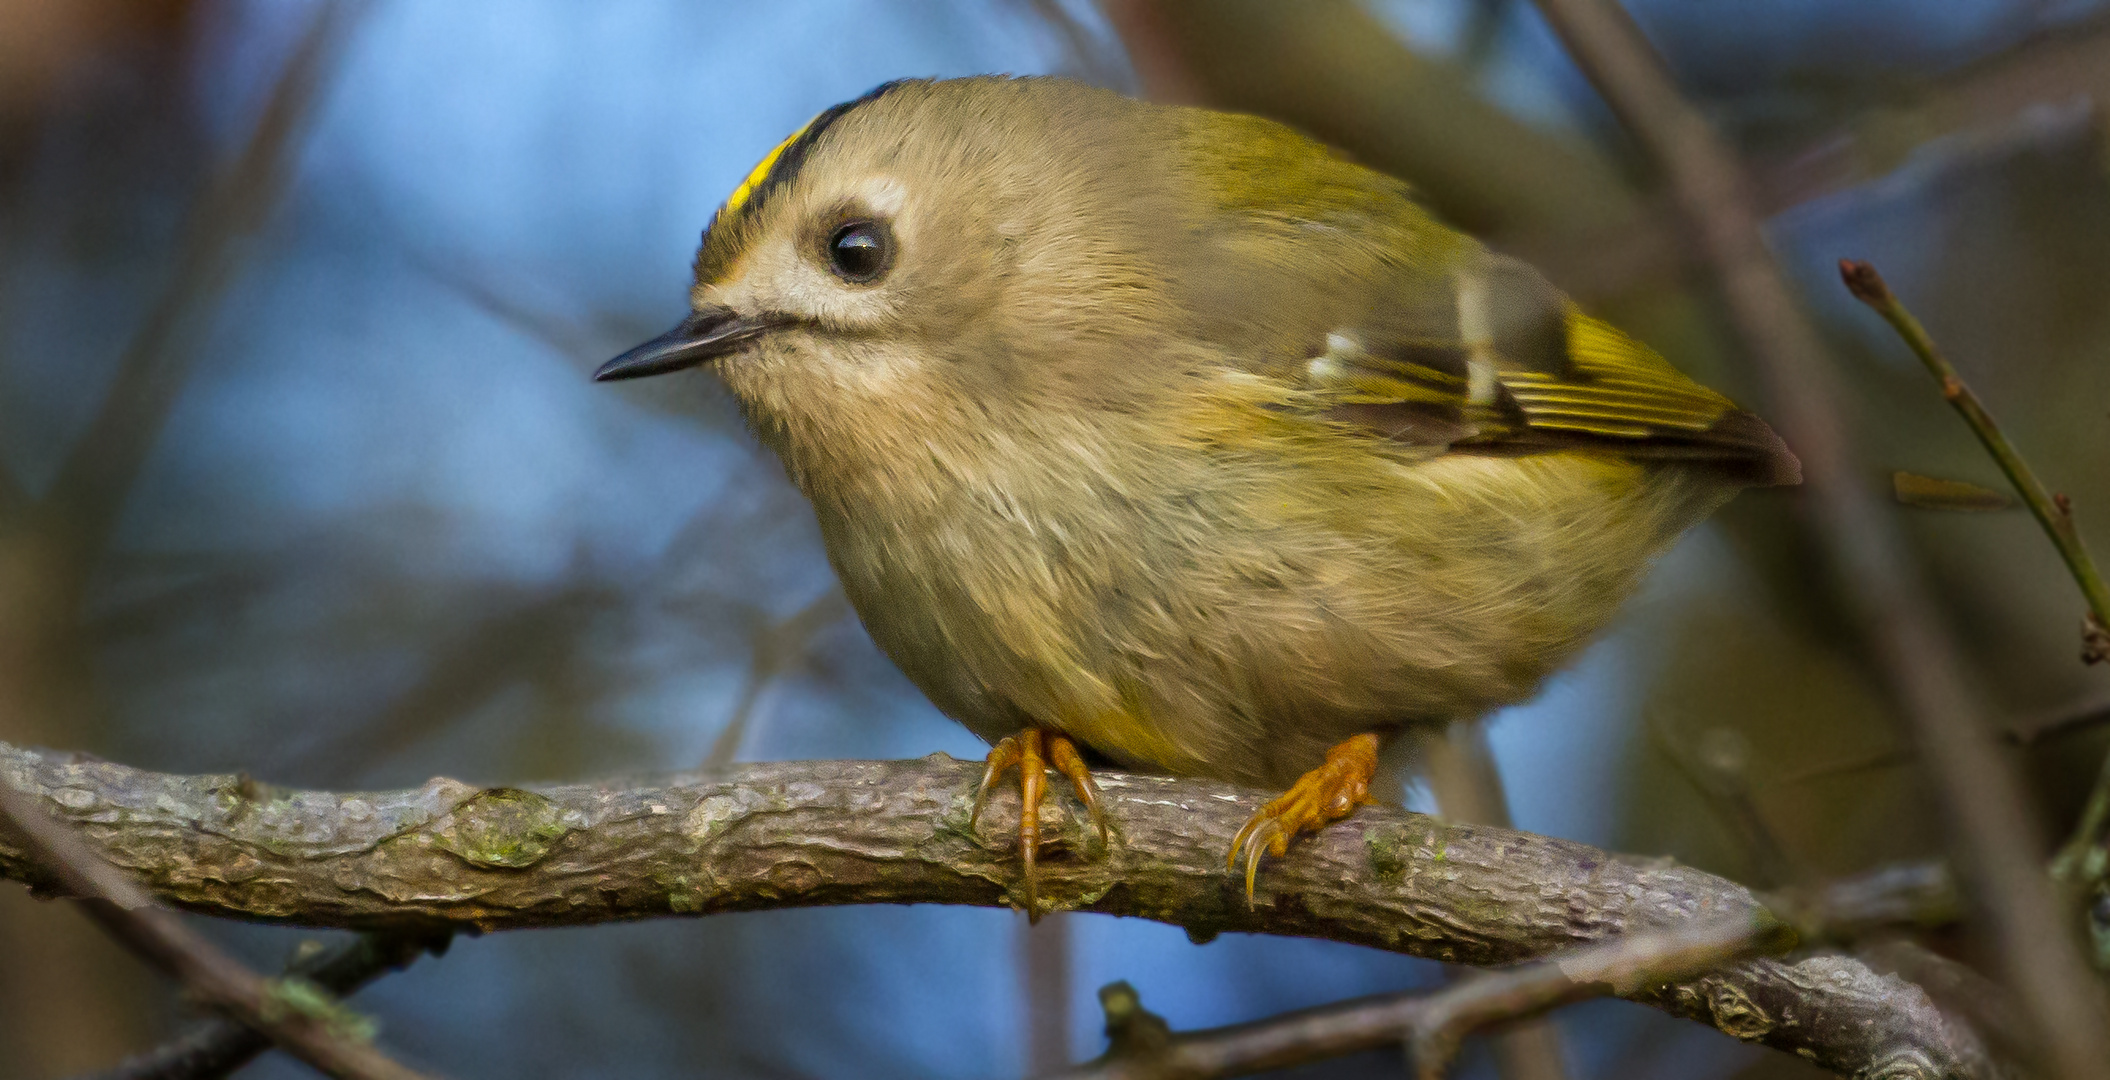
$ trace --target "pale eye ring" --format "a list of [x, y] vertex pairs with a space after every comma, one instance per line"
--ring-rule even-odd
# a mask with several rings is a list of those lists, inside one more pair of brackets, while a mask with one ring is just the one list
[[826, 254], [831, 271], [844, 280], [856, 284], [869, 284], [884, 276], [892, 265], [894, 244], [891, 231], [884, 222], [868, 219], [856, 219], [838, 226], [830, 235], [826, 244]]

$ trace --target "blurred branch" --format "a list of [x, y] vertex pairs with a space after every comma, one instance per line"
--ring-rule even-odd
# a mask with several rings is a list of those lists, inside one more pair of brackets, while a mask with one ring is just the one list
[[[0, 774], [70, 821], [173, 905], [243, 920], [368, 929], [503, 928], [593, 924], [655, 916], [854, 903], [1010, 904], [1016, 901], [1015, 796], [999, 793], [979, 834], [966, 824], [981, 766], [937, 755], [912, 762], [775, 762], [664, 782], [482, 789], [446, 779], [402, 791], [337, 794], [259, 788], [233, 776], [181, 777], [0, 746]], [[1763, 905], [1743, 886], [1662, 860], [1637, 860], [1563, 840], [1370, 806], [1300, 846], [1261, 880], [1260, 903], [1251, 907], [1222, 871], [1222, 846], [1265, 796], [1228, 785], [1106, 772], [1098, 780], [1119, 840], [1103, 852], [1068, 801], [1049, 800], [1042, 828], [1067, 851], [1042, 863], [1040, 895], [1055, 906], [1172, 921], [1201, 936], [1227, 931], [1318, 937], [1474, 965], [1510, 964], [1583, 943], [1710, 918], [1761, 918]], [[1949, 1023], [1920, 989], [1837, 955], [1751, 960], [1672, 986], [1631, 987], [1627, 996], [1857, 1076], [1986, 1078], [2001, 1075], [1970, 1030]], [[0, 875], [28, 874], [21, 850], [0, 845]]]
[[1759, 808], [1746, 775], [1748, 751], [1737, 732], [1721, 727], [1701, 733], [1702, 746], [1694, 748], [1653, 714], [1644, 721], [1651, 740], [1678, 773], [1686, 779], [1721, 820], [1733, 830], [1761, 887], [1780, 887], [1798, 880], [1793, 860]]
[[1135, 90], [1131, 69], [1119, 52], [1116, 43], [1099, 40], [1064, 0], [1022, 0], [1026, 10], [1050, 29], [1058, 39], [1068, 62], [1061, 66], [1074, 76], [1097, 85], [1125, 92]]
[[1891, 694], [1906, 717], [1950, 819], [1971, 895], [1987, 918], [2008, 980], [2038, 1023], [2052, 1074], [2070, 1079], [2110, 1076], [2110, 1035], [2100, 989], [2076, 946], [2072, 920], [2041, 869], [2043, 846], [2016, 781], [1972, 697], [1962, 656], [1912, 572], [1908, 553], [1880, 503], [1862, 486], [1836, 384], [1821, 343], [1766, 244], [1741, 166], [1697, 111], [1681, 97], [1658, 57], [1623, 10], [1609, 0], [1535, 0], [1573, 58], [1667, 178], [1672, 193], [1718, 276], [1733, 324], [1763, 379], [1782, 433], [1806, 466], [1809, 513], [1848, 603], [1857, 616]]
[[[79, 1080], [208, 1080], [228, 1075], [271, 1048], [271, 1042], [251, 1029], [219, 1016], [201, 1019], [159, 1047], [129, 1058], [110, 1070], [85, 1076]], [[332, 947], [320, 947], [295, 958], [280, 978], [303, 979], [338, 997], [346, 996], [382, 975], [405, 967], [427, 952], [444, 952], [449, 936], [390, 933], [366, 933]]]
[[2110, 697], [2099, 696], [2083, 703], [2044, 713], [2028, 720], [2014, 722], [2003, 732], [2006, 742], [2022, 746], [2031, 746], [2047, 739], [2061, 737], [2110, 724]]
[[796, 665], [805, 654], [811, 639], [817, 632], [849, 615], [851, 610], [841, 590], [832, 587], [797, 612], [777, 622], [760, 628], [751, 638], [750, 662], [735, 709], [720, 731], [701, 767], [706, 772], [732, 764], [747, 736], [758, 700], [767, 684]]
[[1057, 912], [1037, 920], [1017, 920], [1014, 925], [1018, 940], [1017, 971], [1019, 978], [1027, 1072], [1033, 1075], [1060, 1070], [1073, 1062], [1070, 1048], [1072, 979], [1072, 918], [1068, 913]]
[[[1415, 52], [1362, 6], [1327, 0], [1288, 5], [1255, 0], [1101, 0], [1152, 98], [1254, 112], [1283, 120], [1414, 184], [1441, 215], [1537, 265], [1571, 294], [1600, 303], [1638, 291], [1682, 288], [1695, 261], [1673, 210], [1639, 194], [1614, 162], [1592, 148], [1528, 126], [1490, 101], [1475, 86], [1472, 51], [1479, 34], [1499, 27], [1504, 0], [1476, 0], [1461, 64]], [[2086, 135], [2088, 123], [2016, 124], [2017, 114], [2038, 103], [2110, 98], [2110, 17], [2051, 32], [1925, 84], [1906, 101], [1850, 110], [1760, 164], [1752, 186], [1757, 207], [1766, 215], [1882, 175], [1920, 145], [1960, 133], [1994, 131], [1992, 142], [1969, 137], [1944, 155], [1943, 167]]]
[[2088, 663], [2110, 661], [2110, 591], [2077, 529], [2068, 497], [2048, 491], [1969, 386], [1964, 382], [1915, 316], [1897, 299], [1873, 265], [1864, 261], [1840, 260], [1842, 280], [1853, 295], [1884, 318], [1935, 377], [1945, 398], [1960, 414], [2018, 492], [2056, 548], [2076, 582], [2089, 609], [2083, 625], [2084, 647], [2081, 658]]
[[266, 980], [198, 936], [119, 869], [107, 862], [66, 824], [52, 818], [48, 804], [0, 782], [0, 824], [13, 834], [17, 869], [83, 900], [82, 911], [141, 959], [183, 985], [189, 996], [222, 1012], [327, 1075], [348, 1080], [418, 1080], [421, 1075], [398, 1064], [373, 1047], [355, 1017], [328, 994], [301, 980]]
[[2018, 112], [2042, 103], [2088, 99], [2110, 103], [2110, 14], [2098, 14], [2085, 19], [2047, 27], [2038, 33], [1983, 60], [1965, 66], [1932, 85], [1911, 104], [1910, 127], [1937, 134], [2009, 123]]
[[12, 470], [0, 462], [0, 523], [6, 523], [18, 516], [33, 504], [29, 492]]
[[[1487, 735], [1486, 724], [1460, 721], [1439, 732], [1429, 733], [1420, 749], [1423, 770], [1441, 815], [1448, 819], [1509, 828], [1513, 826], [1507, 794]], [[1534, 1019], [1514, 1024], [1491, 1036], [1492, 1049], [1501, 1080], [1566, 1080], [1568, 1073], [1560, 1032], [1548, 1020]]]
[[1460, 35], [1459, 56], [1468, 69], [1482, 70], [1493, 57], [1503, 29], [1512, 15], [1515, 7], [1515, 0], [1471, 0], [1466, 25]]
[[325, 87], [331, 82], [343, 57], [350, 32], [370, 6], [370, 0], [336, 0], [323, 4], [285, 67], [248, 142], [224, 173], [215, 178], [190, 211], [166, 284], [124, 351], [104, 402], [71, 453], [62, 462], [40, 505], [55, 517], [47, 523], [63, 530], [64, 574], [77, 585], [107, 544], [133, 480], [144, 464], [197, 358], [195, 341], [213, 304], [239, 269], [246, 249], [241, 242], [255, 235], [283, 199]]
[[2033, 1051], [2027, 1024], [2006, 989], [1963, 964], [1934, 953], [1907, 937], [1893, 937], [1857, 946], [1853, 955], [1874, 970], [1903, 979], [1922, 988], [1943, 1012], [1953, 1016], [1987, 1040], [2001, 1060], [2027, 1060]]
[[[2089, 664], [2110, 661], [2110, 591], [2076, 526], [2069, 498], [2048, 491], [1918, 320], [1891, 291], [1877, 270], [1868, 262], [1840, 260], [1841, 276], [1850, 293], [1884, 317], [1937, 380], [1944, 398], [1956, 409], [2023, 499], [2053, 543], [2078, 586], [2089, 609], [2082, 621], [2082, 661]], [[2069, 885], [2097, 891], [2110, 876], [2110, 836], [2110, 756], [2106, 758], [2074, 831], [2049, 864], [2052, 877]]]
[[1100, 990], [1110, 1048], [1099, 1060], [1049, 1076], [1048, 1080], [1211, 1080], [1294, 1066], [1403, 1043], [1419, 1080], [1440, 1080], [1465, 1036], [1476, 1030], [1532, 1017], [1564, 1004], [1688, 981], [1737, 959], [1792, 947], [1795, 933], [1759, 912], [1622, 936], [1558, 953], [1543, 961], [1462, 979], [1439, 991], [1382, 996], [1288, 1013], [1250, 1023], [1172, 1035], [1163, 1020], [1143, 1009], [1133, 989], [1123, 981]]
[[455, 292], [474, 307], [501, 322], [512, 325], [552, 351], [575, 362], [585, 372], [604, 361], [611, 346], [579, 320], [561, 315], [547, 305], [526, 301], [517, 296], [517, 287], [502, 288], [490, 280], [491, 274], [464, 266], [458, 257], [445, 257], [413, 248], [408, 257], [414, 267]]
[[619, 605], [622, 596], [604, 584], [588, 581], [544, 589], [506, 590], [479, 605], [485, 609], [431, 648], [423, 663], [425, 674], [371, 719], [323, 735], [316, 744], [302, 750], [301, 757], [324, 768], [335, 782], [352, 782], [384, 757], [453, 729], [473, 715], [475, 709], [507, 687], [562, 664], [594, 624], [594, 617]]
[[1907, 928], [1930, 929], [1954, 923], [1961, 916], [1962, 900], [1949, 868], [1942, 862], [1924, 861], [1881, 866], [1830, 884], [1820, 889], [1792, 888], [1765, 894], [1770, 910], [1794, 927], [1805, 943], [1851, 941], [1880, 931]]
[[1150, 96], [1269, 115], [1355, 153], [1367, 164], [1408, 180], [1447, 219], [1476, 233], [1620, 236], [1620, 245], [1674, 252], [1677, 234], [1659, 227], [1653, 237], [1630, 184], [1590, 145], [1530, 127], [1479, 94], [1466, 67], [1417, 53], [1362, 4], [1331, 0], [1286, 4], [1262, 0], [1105, 0], [1101, 5], [1126, 44]]

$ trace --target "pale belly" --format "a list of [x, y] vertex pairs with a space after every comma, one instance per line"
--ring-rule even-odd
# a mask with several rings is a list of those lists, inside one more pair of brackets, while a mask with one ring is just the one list
[[1320, 762], [1327, 748], [1352, 735], [1469, 718], [1523, 698], [1609, 619], [1651, 559], [1735, 490], [1682, 469], [1576, 456], [1439, 458], [1315, 492], [1308, 477], [1273, 486], [1219, 471], [1153, 477], [1097, 500], [1036, 499], [1030, 484], [1002, 494], [1000, 514], [986, 497], [940, 499], [921, 517], [821, 508], [821, 525], [843, 586], [875, 640], [940, 709], [990, 741], [1029, 725], [1054, 727], [1128, 767], [1280, 787]]

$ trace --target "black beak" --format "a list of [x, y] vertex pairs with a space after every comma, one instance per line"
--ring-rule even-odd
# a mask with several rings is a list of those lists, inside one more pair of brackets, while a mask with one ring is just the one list
[[745, 344], [772, 328], [773, 322], [741, 317], [729, 308], [711, 307], [692, 313], [670, 331], [627, 351], [602, 365], [593, 375], [594, 381], [614, 381], [663, 374], [696, 366], [737, 351]]

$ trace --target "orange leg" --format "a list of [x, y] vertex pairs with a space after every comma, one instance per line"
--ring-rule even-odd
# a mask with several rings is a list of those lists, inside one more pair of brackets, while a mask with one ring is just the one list
[[1243, 860], [1248, 903], [1253, 900], [1257, 869], [1264, 852], [1279, 857], [1286, 854], [1290, 840], [1301, 832], [1314, 832], [1332, 822], [1347, 817], [1356, 806], [1371, 802], [1368, 788], [1376, 769], [1379, 744], [1375, 734], [1356, 735], [1331, 749], [1322, 765], [1302, 776], [1289, 791], [1266, 804], [1249, 819], [1233, 840], [1226, 865], [1235, 872]]
[[1000, 741], [989, 754], [970, 818], [970, 828], [975, 826], [993, 788], [1004, 772], [1016, 765], [1020, 773], [1021, 803], [1019, 833], [1028, 918], [1037, 922], [1040, 913], [1037, 904], [1037, 864], [1040, 845], [1040, 804], [1046, 781], [1046, 771], [1050, 766], [1068, 778], [1105, 845], [1110, 834], [1102, 811], [1098, 790], [1072, 741], [1052, 730], [1030, 728]]

